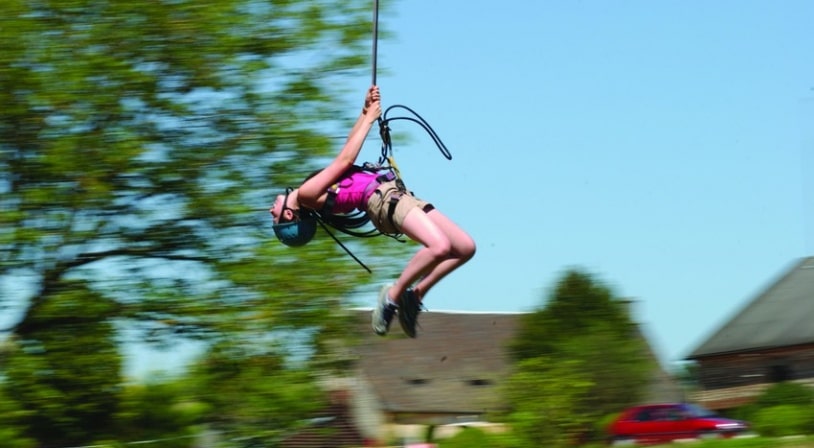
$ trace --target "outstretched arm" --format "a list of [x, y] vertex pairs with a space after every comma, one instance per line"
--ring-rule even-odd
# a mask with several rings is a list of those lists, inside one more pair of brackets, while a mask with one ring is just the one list
[[365, 107], [352, 128], [347, 140], [341, 151], [331, 163], [323, 170], [303, 183], [299, 188], [298, 199], [301, 204], [311, 208], [319, 208], [318, 200], [332, 184], [336, 182], [355, 162], [361, 150], [363, 144], [373, 124], [381, 114], [380, 92], [377, 86], [371, 86], [368, 91], [365, 100]]

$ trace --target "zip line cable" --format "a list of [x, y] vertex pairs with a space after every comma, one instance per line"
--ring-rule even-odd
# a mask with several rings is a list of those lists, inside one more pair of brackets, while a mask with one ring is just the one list
[[379, 12], [379, 0], [374, 0], [373, 23], [373, 30], [372, 53], [372, 85], [376, 85], [377, 81], [377, 65], [378, 43], [378, 34]]
[[[446, 159], [451, 161], [452, 157], [450, 152], [438, 135], [425, 119], [409, 107], [402, 105], [394, 105], [387, 108], [378, 120], [379, 127], [379, 131], [382, 141], [382, 152], [378, 163], [382, 165], [388, 160], [392, 166], [393, 162], [392, 153], [392, 141], [390, 135], [390, 130], [389, 123], [394, 121], [405, 120], [413, 122], [420, 125], [428, 134]], [[379, 5], [379, 0], [374, 0], [373, 19], [372, 60], [372, 72], [371, 77], [373, 86], [377, 84], [378, 51]], [[396, 117], [388, 118], [388, 113], [394, 109], [403, 109], [413, 115], [413, 117]], [[396, 174], [399, 174], [396, 167]]]

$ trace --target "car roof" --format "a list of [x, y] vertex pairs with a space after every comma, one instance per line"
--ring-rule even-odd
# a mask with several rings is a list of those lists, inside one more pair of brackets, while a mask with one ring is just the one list
[[653, 408], [664, 407], [668, 407], [685, 406], [685, 404], [681, 403], [659, 403], [657, 404], [647, 404], [635, 406], [632, 408], [638, 409]]
[[683, 408], [687, 406], [686, 404], [682, 403], [659, 403], [657, 404], [647, 404], [639, 405], [628, 408], [623, 412], [626, 414], [631, 414], [650, 409], [678, 408]]

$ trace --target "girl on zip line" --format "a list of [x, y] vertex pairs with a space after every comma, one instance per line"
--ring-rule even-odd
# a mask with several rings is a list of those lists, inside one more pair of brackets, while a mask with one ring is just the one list
[[391, 235], [403, 234], [423, 246], [409, 261], [393, 284], [383, 286], [372, 314], [372, 326], [377, 335], [386, 336], [393, 318], [397, 314], [403, 330], [409, 337], [415, 337], [417, 319], [425, 295], [437, 282], [472, 258], [476, 250], [475, 242], [468, 234], [431, 204], [414, 196], [391, 170], [385, 174], [369, 171], [355, 164], [369, 131], [382, 114], [379, 88], [374, 84], [367, 91], [362, 111], [351, 130], [345, 145], [330, 164], [304, 181], [298, 188], [289, 188], [277, 197], [270, 210], [273, 220], [273, 230], [280, 241], [289, 246], [301, 246], [310, 241], [316, 230], [317, 217], [330, 222], [333, 215], [349, 213], [358, 210], [365, 212], [367, 218], [380, 233]]

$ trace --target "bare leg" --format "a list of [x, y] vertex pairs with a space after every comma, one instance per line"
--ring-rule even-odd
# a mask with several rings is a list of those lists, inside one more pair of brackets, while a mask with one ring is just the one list
[[444, 260], [434, 266], [415, 286], [419, 299], [422, 299], [426, 294], [437, 282], [472, 258], [476, 251], [476, 245], [472, 238], [462, 229], [441, 212], [435, 209], [427, 213], [431, 220], [443, 230], [449, 239], [452, 246], [451, 257]]
[[473, 257], [476, 249], [475, 243], [469, 235], [439, 211], [434, 209], [427, 213], [419, 209], [414, 209], [406, 216], [402, 226], [402, 231], [410, 238], [424, 245], [412, 258], [390, 290], [390, 297], [396, 301], [409, 286], [418, 281], [414, 289], [421, 300], [431, 287], [451, 272]]

